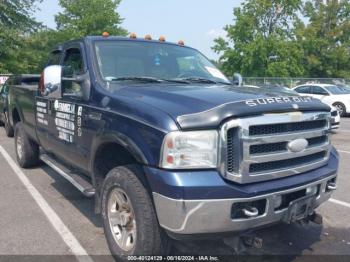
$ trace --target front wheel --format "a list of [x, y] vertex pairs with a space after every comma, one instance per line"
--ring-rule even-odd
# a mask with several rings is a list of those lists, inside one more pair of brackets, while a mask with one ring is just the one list
[[346, 116], [346, 108], [344, 104], [339, 102], [335, 103], [332, 105], [337, 108], [338, 111], [340, 116], [342, 117]]
[[105, 234], [111, 252], [118, 260], [127, 261], [129, 256], [138, 255], [158, 255], [165, 254], [169, 247], [169, 241], [168, 237], [159, 226], [154, 208], [150, 197], [147, 191], [137, 176], [132, 167], [125, 166], [115, 168], [109, 172], [103, 184], [101, 193], [102, 207], [102, 215]]

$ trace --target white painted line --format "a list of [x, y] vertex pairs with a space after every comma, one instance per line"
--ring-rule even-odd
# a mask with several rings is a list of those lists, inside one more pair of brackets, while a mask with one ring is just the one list
[[335, 129], [335, 132], [341, 132], [346, 133], [350, 133], [350, 131], [349, 130]]
[[343, 153], [350, 154], [350, 151], [339, 150], [337, 149], [338, 152]]
[[330, 202], [338, 204], [346, 207], [350, 208], [350, 203], [349, 203], [342, 201], [331, 198], [332, 199], [329, 199]]
[[28, 179], [27, 177], [10, 156], [1, 145], [0, 147], [0, 152], [13, 170], [33, 198], [46, 216], [49, 221], [55, 229], [60, 235], [65, 243], [76, 257], [78, 261], [83, 262], [93, 262], [93, 261], [86, 251], [75, 237], [71, 232], [65, 225], [61, 219], [46, 201], [44, 198]]

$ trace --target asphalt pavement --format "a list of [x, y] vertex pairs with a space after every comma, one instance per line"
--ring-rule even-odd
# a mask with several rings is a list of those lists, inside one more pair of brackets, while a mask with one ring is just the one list
[[[16, 165], [13, 139], [7, 138], [3, 129], [0, 128], [0, 256], [0, 262], [4, 256], [8, 259], [16, 255], [20, 258], [31, 256], [45, 261], [47, 257], [76, 261], [113, 261], [106, 243], [100, 217], [94, 213], [94, 201], [85, 197], [67, 181], [48, 167], [44, 165], [34, 169], [22, 170]], [[350, 178], [349, 174], [350, 166], [350, 118], [343, 118], [339, 129], [332, 134], [332, 142], [339, 152], [340, 156], [340, 164], [337, 191], [333, 194], [332, 199], [320, 207], [318, 211], [323, 217], [323, 226], [312, 224], [302, 225], [296, 224], [288, 225], [284, 224], [257, 231], [256, 235], [264, 241], [261, 249], [252, 248], [247, 250], [247, 254], [258, 255], [287, 255], [286, 260], [291, 261], [304, 261], [305, 255], [347, 255], [343, 261], [350, 261]], [[171, 252], [178, 255], [225, 255], [233, 257], [234, 251], [222, 241], [203, 240], [188, 242], [175, 242]], [[332, 261], [330, 256], [326, 261]]]

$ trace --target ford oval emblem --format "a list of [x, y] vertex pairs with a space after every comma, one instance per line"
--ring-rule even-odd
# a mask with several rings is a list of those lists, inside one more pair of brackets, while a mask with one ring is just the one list
[[288, 143], [287, 148], [292, 152], [296, 152], [294, 153], [301, 152], [306, 149], [308, 145], [308, 141], [305, 139], [297, 139]]

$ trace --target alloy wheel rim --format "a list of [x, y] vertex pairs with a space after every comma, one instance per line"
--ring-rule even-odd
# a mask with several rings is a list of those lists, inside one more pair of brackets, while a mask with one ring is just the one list
[[344, 111], [342, 106], [341, 105], [337, 105], [336, 107], [340, 115], [344, 112], [342, 111]]
[[133, 249], [136, 243], [136, 222], [134, 212], [129, 198], [125, 192], [118, 188], [114, 188], [110, 193], [108, 201], [108, 217], [110, 229], [112, 233], [114, 239], [116, 243], [121, 249], [125, 251], [129, 251]]

